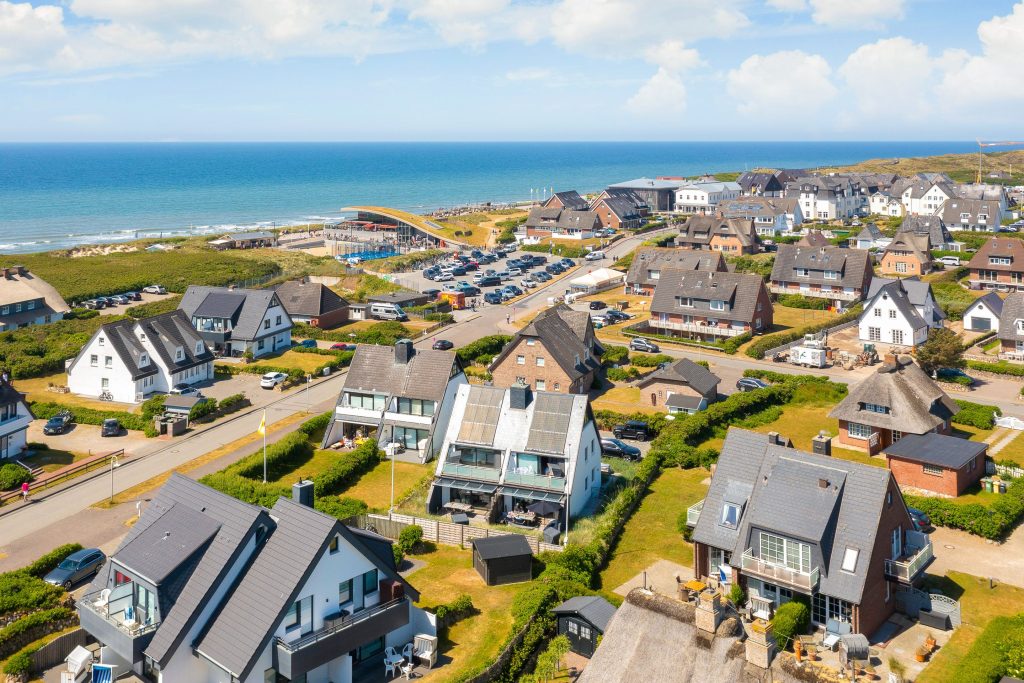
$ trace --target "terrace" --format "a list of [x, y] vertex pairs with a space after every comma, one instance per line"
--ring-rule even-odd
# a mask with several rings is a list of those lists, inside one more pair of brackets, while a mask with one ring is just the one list
[[741, 560], [742, 571], [746, 574], [767, 580], [772, 583], [779, 584], [807, 593], [814, 591], [817, 587], [820, 577], [820, 569], [816, 567], [809, 571], [804, 571], [784, 565], [780, 565], [763, 559], [754, 555], [752, 549], [748, 548], [743, 554]]
[[903, 555], [898, 559], [886, 559], [884, 570], [887, 577], [905, 584], [911, 584], [922, 574], [924, 570], [931, 562], [934, 557], [932, 543], [926, 535], [915, 531], [908, 531]]

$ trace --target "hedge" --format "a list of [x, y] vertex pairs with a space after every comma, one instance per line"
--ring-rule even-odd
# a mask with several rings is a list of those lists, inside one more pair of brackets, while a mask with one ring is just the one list
[[112, 315], [103, 317], [67, 319], [44, 325], [35, 325], [0, 333], [0, 365], [8, 370], [12, 379], [23, 379], [64, 372], [65, 360], [76, 356], [103, 323], [111, 323], [127, 317], [122, 315]]
[[632, 367], [628, 368], [610, 367], [605, 370], [605, 375], [608, 380], [616, 382], [623, 382], [630, 381], [639, 377], [640, 373], [637, 369]]
[[308, 420], [301, 424], [298, 430], [310, 438], [314, 437], [317, 433], [322, 433], [333, 420], [334, 415], [334, 411], [328, 411]]
[[19, 487], [23, 483], [28, 482], [32, 480], [32, 476], [30, 471], [19, 465], [11, 463], [0, 466], [0, 491], [8, 491]]
[[630, 363], [629, 349], [625, 346], [615, 345], [606, 345], [601, 358], [604, 365], [624, 365]]
[[932, 282], [931, 288], [937, 304], [950, 320], [960, 320], [968, 307], [975, 301], [975, 297], [956, 282]]
[[314, 477], [314, 496], [319, 497], [324, 497], [336, 494], [346, 489], [358, 480], [360, 476], [372, 469], [381, 462], [381, 452], [378, 448], [376, 440], [368, 439], [353, 450], [347, 453], [340, 453], [337, 460], [323, 472]]
[[511, 336], [502, 334], [497, 334], [483, 337], [456, 350], [456, 355], [459, 361], [466, 365], [475, 361], [479, 356], [486, 355], [497, 355], [512, 338]]
[[556, 243], [553, 245], [546, 243], [540, 243], [538, 244], [529, 244], [520, 246], [523, 251], [543, 253], [572, 258], [583, 258], [591, 251], [585, 247], [560, 243]]
[[[267, 480], [274, 480], [296, 469], [313, 455], [313, 447], [309, 442], [307, 436], [300, 432], [295, 432], [285, 436], [275, 443], [268, 446], [266, 452]], [[225, 472], [250, 479], [263, 479], [264, 456], [262, 448], [225, 469]]]
[[817, 310], [826, 310], [829, 306], [829, 300], [822, 298], [807, 297], [799, 294], [780, 294], [777, 298], [777, 303], [782, 306], [790, 308]]
[[594, 418], [599, 428], [603, 430], [611, 430], [616, 426], [631, 420], [639, 421], [647, 423], [649, 429], [652, 434], [656, 435], [670, 422], [667, 418], [665, 413], [650, 413], [638, 412], [627, 414], [605, 409], [594, 410]]
[[150, 421], [146, 419], [140, 414], [116, 410], [100, 410], [63, 404], [55, 402], [29, 402], [30, 408], [37, 419], [47, 420], [65, 410], [70, 411], [74, 417], [76, 422], [81, 424], [100, 425], [107, 419], [117, 419], [123, 428], [139, 431], [145, 431], [147, 424], [151, 426]]
[[471, 596], [467, 594], [461, 594], [449, 603], [440, 605], [435, 608], [435, 614], [438, 622], [447, 627], [459, 620], [473, 613], [474, 607]]
[[342, 520], [345, 520], [367, 512], [369, 508], [364, 501], [350, 497], [341, 496], [316, 499], [314, 506], [319, 511]]
[[782, 345], [802, 339], [807, 334], [812, 334], [857, 319], [861, 311], [861, 305], [859, 304], [848, 312], [830, 320], [824, 321], [793, 330], [768, 335], [761, 338], [745, 350], [746, 355], [756, 359], [763, 359], [767, 351]]
[[43, 647], [44, 643], [34, 643], [27, 646], [10, 657], [4, 665], [3, 672], [11, 676], [17, 676], [30, 673], [33, 664], [32, 655]]
[[776, 642], [781, 650], [787, 649], [790, 641], [796, 636], [806, 633], [810, 623], [810, 614], [808, 606], [798, 601], [790, 601], [779, 606], [771, 622]]
[[75, 617], [75, 611], [66, 607], [55, 607], [50, 609], [34, 612], [11, 623], [0, 630], [0, 657], [6, 656], [11, 653], [11, 645], [18, 638], [32, 629], [52, 625], [56, 622], [66, 621]]
[[1002, 412], [998, 407], [989, 405], [975, 403], [965, 400], [955, 399], [955, 401], [960, 408], [959, 412], [951, 418], [951, 422], [975, 427], [981, 429], [991, 429], [994, 425], [995, 417], [1001, 416]]
[[0, 616], [14, 612], [29, 611], [54, 607], [59, 604], [64, 595], [64, 591], [60, 587], [49, 584], [23, 570], [0, 574]]
[[40, 578], [44, 576], [55, 568], [66, 558], [73, 553], [83, 549], [83, 546], [77, 543], [69, 543], [58, 547], [37, 559], [31, 564], [21, 570], [32, 576]]
[[399, 322], [393, 321], [376, 322], [367, 328], [351, 332], [355, 337], [349, 337], [350, 333], [340, 330], [326, 330], [303, 323], [295, 323], [292, 330], [292, 335], [297, 338], [321, 340], [335, 342], [358, 343], [385, 345], [393, 345], [399, 339], [412, 337], [414, 333]]
[[997, 374], [1002, 374], [1019, 377], [1024, 377], [1024, 365], [1011, 363], [1007, 361], [990, 362], [986, 362], [967, 360], [967, 368]]
[[659, 353], [651, 355], [636, 355], [631, 358], [630, 364], [636, 367], [656, 367], [663, 363], [672, 362], [675, 360], [672, 356]]
[[719, 350], [731, 355], [736, 353], [741, 346], [754, 338], [750, 332], [727, 338], [723, 341], [704, 341], [672, 336], [652, 331], [648, 321], [642, 321], [625, 327], [622, 331], [626, 337], [642, 337], [663, 342], [693, 347]]
[[908, 505], [922, 510], [928, 514], [933, 524], [950, 528], [960, 529], [988, 539], [1000, 539], [1012, 530], [1024, 514], [1024, 486], [1016, 482], [1010, 482], [1006, 493], [996, 498], [987, 506], [977, 503], [959, 504], [950, 499], [920, 496], [905, 494], [904, 497]]
[[1024, 651], [1024, 614], [1014, 616], [1002, 616], [992, 619], [975, 640], [965, 656], [961, 658], [949, 679], [962, 683], [996, 683], [1004, 676], [1020, 677], [1024, 675], [1020, 654]]
[[200, 483], [244, 502], [269, 508], [275, 504], [279, 497], [291, 497], [291, 492], [288, 486], [269, 483], [265, 484], [260, 480], [244, 477], [232, 472], [222, 471], [206, 475], [200, 479]]

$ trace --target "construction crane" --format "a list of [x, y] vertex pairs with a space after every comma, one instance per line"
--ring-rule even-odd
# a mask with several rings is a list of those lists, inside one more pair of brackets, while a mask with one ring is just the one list
[[976, 179], [976, 183], [980, 184], [982, 176], [982, 165], [984, 149], [989, 147], [1004, 146], [1019, 146], [1024, 145], [1024, 142], [1014, 141], [1004, 141], [984, 142], [979, 139], [976, 139], [979, 148], [978, 169]]

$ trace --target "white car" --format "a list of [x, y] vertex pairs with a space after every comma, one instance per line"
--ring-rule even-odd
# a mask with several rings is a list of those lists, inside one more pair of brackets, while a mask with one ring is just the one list
[[946, 255], [948, 256], [943, 256], [938, 259], [939, 262], [946, 266], [953, 267], [960, 267], [960, 261], [959, 257]]
[[169, 394], [173, 395], [192, 396], [202, 397], [199, 389], [193, 386], [186, 384], [178, 384], [170, 389]]
[[433, 279], [436, 282], [443, 282], [450, 281], [454, 280], [454, 275], [449, 272], [443, 272]]
[[537, 287], [537, 282], [530, 278], [526, 278], [521, 281], [522, 288], [526, 289], [533, 288]]
[[280, 372], [268, 372], [262, 376], [260, 383], [261, 388], [266, 389], [273, 389], [287, 379], [287, 374]]
[[151, 285], [143, 288], [142, 292], [146, 293], [157, 294], [166, 294], [166, 291], [164, 287], [159, 285]]
[[522, 269], [513, 267], [508, 269], [508, 273], [510, 277], [522, 276]]
[[584, 258], [587, 261], [592, 261], [601, 260], [605, 258], [604, 252], [600, 251], [594, 251], [587, 254]]

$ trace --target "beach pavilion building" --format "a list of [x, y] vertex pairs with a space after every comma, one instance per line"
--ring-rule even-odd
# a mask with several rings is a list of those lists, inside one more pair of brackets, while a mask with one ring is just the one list
[[328, 228], [323, 232], [328, 253], [334, 256], [373, 258], [390, 248], [391, 256], [415, 248], [442, 248], [454, 246], [467, 246], [466, 242], [451, 237], [442, 226], [427, 217], [396, 209], [374, 206], [351, 206], [340, 209], [344, 214], [355, 217]]

